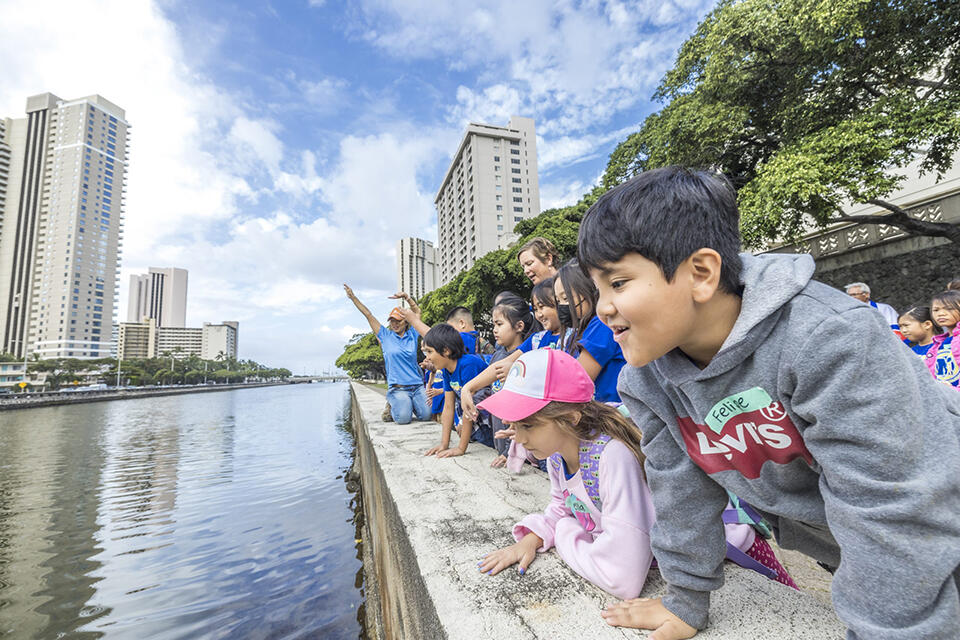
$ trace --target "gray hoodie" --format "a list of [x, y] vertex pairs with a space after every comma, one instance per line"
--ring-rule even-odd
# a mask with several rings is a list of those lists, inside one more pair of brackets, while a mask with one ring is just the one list
[[619, 380], [620, 394], [642, 432], [647, 476], [658, 519], [651, 532], [653, 550], [668, 586], [664, 606], [697, 629], [707, 625], [710, 592], [721, 586], [725, 544], [721, 516], [729, 490], [758, 509], [773, 525], [781, 547], [800, 550], [837, 568], [832, 589], [834, 605], [852, 640], [960, 638], [960, 394], [933, 379], [919, 358], [895, 337], [880, 314], [848, 295], [811, 279], [815, 267], [809, 255], [743, 255], [741, 314], [719, 352], [702, 371], [677, 348], [643, 368], [624, 367]]

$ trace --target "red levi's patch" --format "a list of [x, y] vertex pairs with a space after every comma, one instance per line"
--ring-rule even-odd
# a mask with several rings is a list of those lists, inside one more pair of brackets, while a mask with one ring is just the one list
[[706, 425], [697, 424], [687, 416], [677, 418], [690, 458], [708, 474], [726, 470], [736, 470], [749, 480], [759, 478], [762, 465], [769, 460], [781, 464], [786, 464], [799, 457], [812, 464], [813, 459], [790, 417], [777, 401], [766, 407], [734, 416], [724, 424], [720, 433], [716, 433]]

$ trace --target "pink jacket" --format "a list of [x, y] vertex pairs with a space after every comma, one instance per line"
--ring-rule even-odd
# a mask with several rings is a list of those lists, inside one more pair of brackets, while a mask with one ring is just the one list
[[[638, 597], [653, 559], [649, 536], [655, 517], [650, 491], [643, 478], [642, 467], [631, 450], [619, 440], [611, 440], [604, 448], [600, 458], [598, 476], [602, 511], [598, 510], [586, 490], [579, 471], [568, 481], [563, 472], [548, 461], [548, 469], [551, 485], [551, 501], [543, 513], [525, 516], [513, 529], [514, 538], [518, 541], [531, 532], [542, 538], [545, 544], [537, 551], [544, 552], [553, 547], [568, 566], [585, 579], [622, 600]], [[730, 542], [745, 552], [752, 545], [756, 534], [750, 525], [728, 524], [725, 528]], [[579, 518], [569, 506], [572, 502], [580, 512]]]
[[[946, 333], [933, 336], [933, 342], [924, 359], [924, 361], [934, 378], [938, 379], [936, 367], [937, 358], [937, 354], [941, 346], [947, 337]], [[950, 345], [950, 350], [955, 362], [960, 366], [960, 339], [957, 338], [960, 336], [960, 324], [955, 326], [951, 335], [953, 339]]]

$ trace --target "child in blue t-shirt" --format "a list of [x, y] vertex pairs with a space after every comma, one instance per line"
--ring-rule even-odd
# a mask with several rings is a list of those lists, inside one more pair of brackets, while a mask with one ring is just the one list
[[[471, 439], [493, 448], [493, 436], [488, 413], [482, 412], [475, 419], [465, 415], [461, 416], [459, 444], [455, 447], [450, 447], [450, 439], [454, 424], [454, 413], [464, 386], [486, 368], [486, 363], [478, 356], [466, 353], [463, 341], [456, 329], [444, 323], [433, 327], [424, 336], [422, 349], [426, 358], [433, 364], [436, 369], [444, 371], [444, 406], [441, 418], [442, 430], [441, 443], [427, 451], [425, 455], [436, 455], [441, 458], [463, 455]], [[474, 394], [474, 401], [479, 402], [490, 394], [490, 387], [484, 387]]]
[[[491, 359], [491, 365], [503, 360], [513, 354], [518, 349], [525, 339], [538, 326], [527, 302], [518, 296], [511, 294], [507, 296], [502, 296], [492, 310], [493, 333], [497, 343], [497, 347]], [[511, 440], [504, 438], [494, 438], [494, 446], [499, 454], [489, 466], [496, 468], [506, 465]], [[491, 414], [491, 425], [494, 435], [505, 427], [502, 420]], [[491, 384], [491, 390], [494, 394], [502, 388], [504, 381], [497, 379]]]
[[580, 268], [575, 259], [562, 266], [554, 280], [554, 286], [559, 319], [563, 326], [572, 328], [573, 336], [566, 348], [567, 352], [574, 356], [594, 381], [596, 389], [594, 399], [601, 402], [620, 403], [620, 397], [617, 391], [618, 376], [625, 362], [621, 348], [614, 339], [613, 332], [601, 321], [596, 312], [598, 293], [595, 285]]
[[898, 320], [900, 331], [906, 344], [921, 357], [925, 356], [933, 343], [933, 337], [941, 333], [942, 329], [932, 318], [929, 306], [917, 306], [910, 309], [902, 314]]

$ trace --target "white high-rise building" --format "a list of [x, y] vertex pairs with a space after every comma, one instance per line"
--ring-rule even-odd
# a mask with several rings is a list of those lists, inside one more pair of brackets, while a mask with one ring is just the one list
[[515, 223], [540, 214], [540, 207], [535, 130], [534, 120], [514, 115], [506, 127], [470, 123], [435, 198], [439, 229], [438, 286], [445, 284], [472, 265], [482, 256], [490, 251], [508, 246], [517, 239], [514, 229]]
[[47, 92], [27, 98], [26, 119], [1, 119], [0, 132], [0, 350], [22, 357], [26, 352], [37, 353], [43, 358], [64, 357], [89, 358], [109, 357], [115, 315], [127, 157], [128, 129], [124, 110], [98, 95], [67, 101]]
[[397, 262], [398, 290], [408, 293], [417, 300], [437, 287], [436, 259], [436, 253], [433, 243], [419, 238], [409, 237], [400, 240], [397, 244]]
[[187, 296], [188, 273], [186, 269], [172, 268], [158, 268], [150, 267], [147, 274], [131, 275], [128, 295], [127, 322], [140, 323], [146, 318], [154, 318], [158, 327], [185, 327]]

